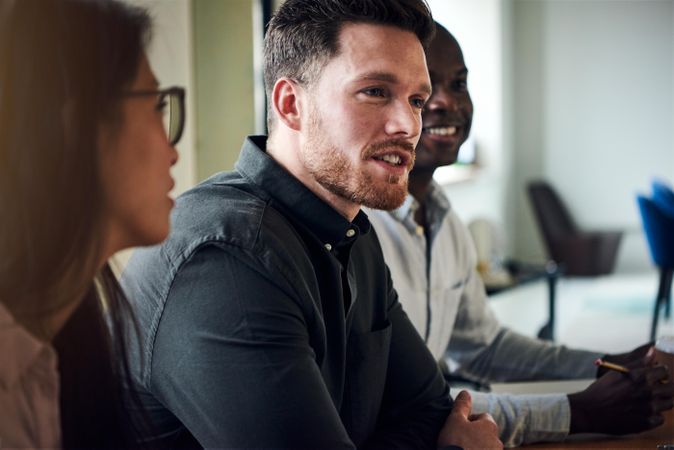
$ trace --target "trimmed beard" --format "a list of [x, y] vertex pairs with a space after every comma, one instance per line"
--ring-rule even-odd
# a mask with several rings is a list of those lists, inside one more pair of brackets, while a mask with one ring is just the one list
[[[345, 154], [327, 141], [325, 129], [318, 109], [312, 104], [310, 108], [310, 121], [308, 127], [306, 144], [301, 149], [300, 156], [304, 165], [308, 171], [319, 184], [330, 192], [353, 203], [375, 209], [392, 210], [401, 206], [404, 201], [408, 191], [408, 173], [401, 177], [392, 175], [383, 183], [375, 181], [371, 175], [362, 170], [356, 168]], [[369, 145], [360, 157], [363, 162], [370, 159], [372, 155], [377, 153], [386, 148], [397, 147], [412, 153], [413, 159], [415, 154], [414, 147], [408, 143], [397, 140], [391, 140]]]

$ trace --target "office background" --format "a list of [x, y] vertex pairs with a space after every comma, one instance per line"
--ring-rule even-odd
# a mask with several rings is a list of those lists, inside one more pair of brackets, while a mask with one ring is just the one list
[[[496, 224], [504, 238], [506, 255], [528, 260], [543, 260], [544, 251], [524, 191], [526, 180], [543, 177], [556, 187], [581, 227], [624, 229], [626, 234], [618, 258], [617, 271], [627, 273], [652, 270], [635, 202], [635, 193], [646, 190], [653, 175], [674, 181], [674, 0], [429, 0], [436, 19], [448, 27], [461, 43], [470, 72], [469, 83], [475, 106], [474, 137], [479, 169], [446, 188], [460, 216], [466, 221], [484, 217]], [[261, 96], [259, 80], [262, 19], [259, 0], [127, 0], [150, 8], [157, 22], [150, 57], [163, 85], [182, 84], [188, 88], [188, 128], [180, 146], [181, 160], [176, 170], [178, 193], [215, 172], [232, 168], [244, 136], [264, 130], [259, 115]]]

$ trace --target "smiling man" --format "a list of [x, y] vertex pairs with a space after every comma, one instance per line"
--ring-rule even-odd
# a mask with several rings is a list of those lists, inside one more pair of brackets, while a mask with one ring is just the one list
[[[592, 362], [602, 354], [570, 349], [520, 335], [500, 325], [488, 305], [484, 286], [477, 272], [477, 262], [469, 232], [460, 220], [442, 189], [432, 180], [436, 168], [456, 162], [460, 147], [469, 135], [474, 109], [467, 86], [468, 73], [459, 44], [447, 30], [437, 24], [437, 32], [427, 52], [428, 67], [434, 92], [424, 108], [422, 137], [417, 148], [417, 159], [409, 181], [409, 195], [401, 207], [393, 211], [367, 211], [378, 234], [395, 288], [407, 313], [434, 356], [447, 370], [477, 382], [514, 381], [550, 379], [593, 378], [599, 374]], [[582, 392], [570, 394], [529, 395], [525, 396], [473, 393], [475, 412], [490, 412], [499, 424], [500, 437], [508, 447], [524, 443], [561, 440], [571, 433], [596, 433], [627, 434], [648, 429], [663, 423], [662, 411], [672, 408], [673, 384], [660, 382], [667, 376], [663, 366], [652, 367], [647, 345], [626, 354], [603, 356], [608, 360], [633, 367], [629, 377], [613, 372], [604, 375]]]
[[123, 283], [139, 317], [143, 351], [133, 359], [137, 388], [155, 425], [151, 445], [199, 444], [210, 448], [397, 448], [420, 449], [443, 447], [501, 448], [494, 421], [487, 415], [471, 415], [471, 397], [463, 392], [452, 406], [447, 386], [434, 360], [400, 306], [376, 237], [361, 206], [394, 209], [404, 200], [421, 130], [421, 111], [431, 92], [423, 47], [433, 33], [433, 21], [423, 0], [286, 0], [270, 23], [265, 39], [265, 79], [269, 108], [269, 137], [248, 137], [234, 171], [216, 175], [177, 200], [171, 237], [163, 246], [136, 252], [127, 268]]

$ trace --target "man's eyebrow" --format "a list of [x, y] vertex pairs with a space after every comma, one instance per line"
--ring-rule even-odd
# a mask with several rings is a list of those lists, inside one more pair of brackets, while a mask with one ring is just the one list
[[[368, 72], [357, 77], [355, 81], [379, 81], [397, 84], [399, 80], [397, 76], [389, 72]], [[419, 90], [423, 93], [430, 95], [432, 90], [431, 85], [425, 82], [419, 86]]]
[[399, 82], [398, 78], [393, 74], [389, 72], [383, 72], [376, 71], [372, 72], [368, 72], [358, 76], [355, 81], [382, 81], [386, 82], [395, 83]]
[[422, 93], [427, 94], [430, 98], [430, 96], [432, 93], [432, 88], [430, 84], [424, 82], [419, 88]]
[[[453, 73], [453, 76], [467, 76], [468, 74], [468, 69], [465, 67], [462, 68]], [[429, 68], [429, 73], [432, 79], [434, 75], [436, 76], [438, 75], [438, 71], [434, 71]]]

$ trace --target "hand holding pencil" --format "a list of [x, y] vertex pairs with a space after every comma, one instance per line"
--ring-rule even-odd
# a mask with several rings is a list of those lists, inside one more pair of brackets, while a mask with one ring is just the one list
[[595, 366], [602, 367], [608, 369], [617, 371], [623, 373], [629, 373], [629, 369], [627, 367], [617, 364], [606, 361], [600, 358], [599, 358], [594, 361]]
[[674, 385], [667, 380], [667, 370], [663, 365], [654, 365], [653, 352], [648, 347], [641, 350], [641, 358], [622, 364], [604, 359], [595, 362], [602, 374], [599, 378], [585, 390], [568, 396], [571, 412], [571, 433], [604, 433], [617, 435], [635, 433], [653, 428], [663, 423], [662, 412], [671, 409], [674, 404]]
[[[632, 368], [650, 366], [655, 364], [655, 350], [653, 342], [649, 342], [636, 348], [629, 352], [617, 354], [607, 354], [600, 360], [604, 363], [618, 365], [628, 369]], [[610, 370], [606, 365], [598, 365], [597, 379]]]

